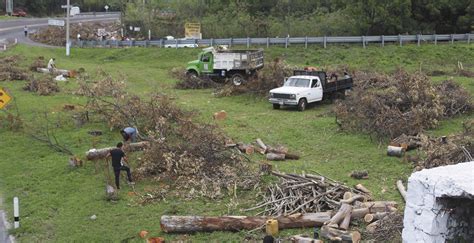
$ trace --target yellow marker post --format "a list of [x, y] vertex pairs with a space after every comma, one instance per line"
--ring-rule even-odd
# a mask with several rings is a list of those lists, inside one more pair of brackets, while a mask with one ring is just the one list
[[0, 109], [2, 109], [10, 102], [11, 98], [9, 94], [2, 88], [0, 88]]

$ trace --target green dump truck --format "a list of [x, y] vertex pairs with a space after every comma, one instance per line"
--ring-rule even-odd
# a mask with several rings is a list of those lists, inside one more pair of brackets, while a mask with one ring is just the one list
[[189, 62], [186, 69], [189, 78], [202, 77], [209, 77], [214, 80], [219, 81], [230, 79], [234, 85], [240, 85], [245, 82], [260, 69], [264, 67], [264, 59], [263, 50], [217, 50], [212, 47], [203, 49], [196, 60]]

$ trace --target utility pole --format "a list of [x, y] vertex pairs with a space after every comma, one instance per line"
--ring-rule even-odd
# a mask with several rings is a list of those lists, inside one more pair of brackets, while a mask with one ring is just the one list
[[70, 0], [67, 0], [67, 6], [66, 27], [66, 56], [69, 56], [70, 54], [70, 21]]

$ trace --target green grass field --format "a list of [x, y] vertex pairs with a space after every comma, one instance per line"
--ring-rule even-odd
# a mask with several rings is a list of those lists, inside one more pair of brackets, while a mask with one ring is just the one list
[[[285, 172], [316, 171], [351, 186], [361, 182], [347, 176], [353, 170], [367, 169], [371, 178], [362, 182], [373, 192], [376, 199], [402, 201], [394, 184], [397, 179], [407, 179], [414, 167], [401, 159], [385, 156], [386, 144], [373, 140], [368, 135], [340, 132], [331, 113], [331, 104], [316, 104], [303, 113], [293, 109], [273, 110], [266, 99], [249, 95], [219, 98], [214, 97], [211, 90], [177, 90], [172, 88], [176, 81], [167, 72], [174, 67], [185, 67], [187, 61], [193, 60], [200, 51], [191, 49], [151, 49], [136, 48], [114, 49], [73, 49], [70, 57], [65, 57], [63, 49], [44, 49], [20, 45], [0, 55], [19, 55], [24, 57], [22, 62], [26, 68], [37, 56], [56, 57], [58, 67], [68, 69], [85, 68], [92, 76], [100, 69], [119, 77], [126, 77], [129, 91], [144, 97], [155, 92], [165, 93], [175, 98], [175, 102], [185, 109], [198, 111], [200, 121], [213, 123], [212, 114], [217, 111], [226, 110], [229, 118], [217, 124], [237, 141], [249, 142], [259, 137], [271, 144], [283, 144], [302, 155], [302, 159], [296, 161], [274, 162], [274, 167]], [[242, 241], [247, 232], [231, 233], [220, 232], [189, 235], [167, 235], [160, 231], [159, 220], [162, 214], [197, 215], [240, 215], [239, 209], [249, 207], [255, 204], [254, 192], [238, 191], [237, 207], [228, 208], [231, 197], [215, 201], [206, 199], [187, 200], [171, 197], [166, 200], [144, 206], [137, 205], [134, 198], [126, 193], [132, 190], [125, 185], [120, 192], [120, 200], [114, 204], [104, 199], [105, 178], [101, 168], [97, 173], [93, 163], [87, 161], [85, 166], [78, 169], [69, 169], [68, 156], [54, 151], [44, 144], [33, 139], [25, 132], [11, 132], [2, 127], [0, 143], [0, 191], [6, 202], [4, 208], [12, 216], [12, 197], [19, 196], [21, 205], [21, 228], [12, 232], [20, 242], [69, 242], [140, 241], [137, 235], [140, 230], [148, 230], [152, 236], [161, 236], [167, 239], [189, 239], [195, 241]], [[337, 67], [343, 65], [356, 69], [390, 72], [400, 68], [412, 71], [445, 71], [448, 75], [433, 77], [433, 81], [437, 82], [452, 77], [474, 95], [474, 83], [472, 78], [458, 77], [454, 74], [459, 60], [467, 68], [474, 72], [474, 45], [458, 44], [453, 45], [443, 44], [438, 46], [428, 45], [386, 46], [382, 48], [372, 45], [365, 49], [353, 46], [332, 46], [326, 49], [315, 47], [308, 49], [294, 46], [288, 49], [275, 47], [265, 50], [266, 62], [280, 56], [292, 64], [325, 67]], [[53, 96], [39, 96], [22, 90], [24, 81], [0, 82], [1, 87], [6, 87], [14, 98], [10, 111], [16, 106], [27, 124], [34, 126], [41, 123], [41, 114], [48, 113], [50, 118], [58, 121], [56, 132], [58, 139], [81, 157], [93, 145], [92, 137], [86, 133], [90, 130], [101, 130], [106, 133], [97, 141], [99, 147], [114, 146], [120, 139], [119, 131], [110, 131], [105, 124], [92, 122], [78, 129], [74, 126], [70, 112], [62, 111], [63, 104], [84, 104], [85, 98], [75, 97], [71, 93], [77, 86], [73, 81], [61, 83], [61, 92]], [[463, 121], [474, 118], [474, 113], [443, 121], [438, 129], [428, 132], [435, 135], [444, 135], [461, 131]], [[155, 184], [148, 181], [139, 181], [135, 187], [140, 194]], [[283, 236], [299, 232], [310, 233], [311, 229], [282, 231]], [[262, 158], [254, 156], [254, 164]], [[97, 220], [89, 220], [95, 213]]]

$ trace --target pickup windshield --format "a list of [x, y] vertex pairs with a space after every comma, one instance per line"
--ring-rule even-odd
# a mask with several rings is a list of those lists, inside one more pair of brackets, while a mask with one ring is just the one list
[[310, 81], [309, 79], [299, 78], [290, 78], [285, 82], [284, 86], [295, 87], [309, 87]]

